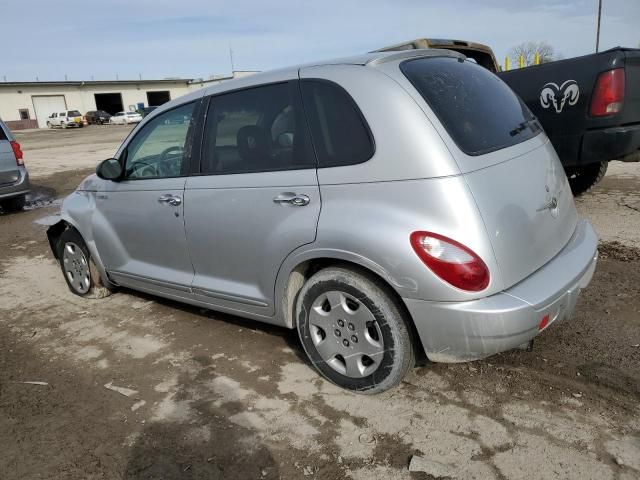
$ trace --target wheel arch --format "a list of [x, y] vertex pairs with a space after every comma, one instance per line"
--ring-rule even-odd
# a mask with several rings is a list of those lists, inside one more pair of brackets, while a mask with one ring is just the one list
[[310, 256], [306, 255], [302, 258], [297, 257], [297, 261], [290, 261], [288, 267], [280, 270], [276, 287], [276, 304], [277, 314], [282, 320], [282, 324], [288, 328], [292, 329], [296, 328], [295, 321], [295, 308], [299, 293], [307, 280], [318, 271], [331, 267], [340, 267], [349, 269], [365, 276], [379, 284], [396, 303], [408, 321], [417, 361], [423, 363], [427, 358], [418, 335], [414, 320], [401, 296], [393, 286], [393, 279], [381, 266], [360, 256], [343, 252], [330, 252], [317, 253]]
[[69, 229], [72, 229], [76, 231], [84, 241], [91, 255], [94, 264], [97, 269], [101, 279], [104, 285], [108, 286], [115, 285], [109, 278], [93, 242], [87, 240], [73, 220], [69, 218], [64, 218], [59, 221], [48, 228], [46, 232], [49, 244], [55, 260], [59, 260], [57, 249], [57, 245], [60, 238], [65, 231]]

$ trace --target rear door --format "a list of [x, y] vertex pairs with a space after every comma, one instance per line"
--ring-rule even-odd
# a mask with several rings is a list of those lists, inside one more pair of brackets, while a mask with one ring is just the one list
[[210, 97], [202, 142], [200, 175], [188, 177], [185, 192], [185, 221], [189, 250], [195, 270], [193, 293], [206, 302], [220, 307], [266, 315], [274, 314], [274, 291], [277, 272], [285, 258], [298, 247], [314, 241], [320, 208], [320, 196], [316, 173], [316, 162], [301, 105], [298, 82], [285, 79], [280, 82]]
[[485, 69], [468, 61], [462, 62], [452, 58], [430, 58], [406, 61], [399, 67], [414, 87], [413, 96], [423, 106], [447, 144], [462, 172], [482, 217], [505, 283], [505, 289], [525, 278], [553, 258], [567, 243], [575, 231], [577, 216], [570, 187], [554, 149], [531, 112], [510, 88], [496, 76]]
[[20, 177], [15, 156], [10, 141], [14, 139], [11, 134], [0, 120], [0, 187], [7, 185], [10, 185], [18, 181]]

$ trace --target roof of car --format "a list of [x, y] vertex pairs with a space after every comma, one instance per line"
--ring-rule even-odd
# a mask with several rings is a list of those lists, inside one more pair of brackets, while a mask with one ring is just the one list
[[463, 54], [445, 49], [414, 49], [403, 51], [373, 52], [353, 56], [306, 63], [258, 73], [251, 75], [229, 80], [191, 92], [164, 104], [146, 116], [145, 121], [158, 115], [167, 110], [179, 105], [193, 101], [205, 95], [229, 91], [239, 88], [247, 88], [287, 77], [296, 78], [300, 69], [319, 66], [340, 65], [354, 65], [374, 67], [390, 62], [413, 58], [425, 57], [448, 57], [464, 59], [466, 58]]
[[377, 52], [373, 52], [352, 56], [306, 63], [285, 67], [281, 69], [264, 71], [250, 76], [232, 80], [225, 82], [227, 85], [233, 82], [246, 78], [254, 79], [269, 75], [275, 71], [296, 71], [302, 68], [327, 65], [350, 65], [373, 66], [398, 60], [420, 57], [447, 57], [466, 58], [462, 53], [444, 49], [411, 49], [413, 50]]

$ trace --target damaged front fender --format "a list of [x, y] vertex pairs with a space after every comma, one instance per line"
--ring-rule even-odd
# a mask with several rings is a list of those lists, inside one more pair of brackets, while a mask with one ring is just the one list
[[58, 249], [57, 247], [60, 237], [64, 231], [68, 228], [68, 225], [63, 219], [55, 224], [49, 227], [46, 232], [49, 244], [55, 258], [58, 259]]

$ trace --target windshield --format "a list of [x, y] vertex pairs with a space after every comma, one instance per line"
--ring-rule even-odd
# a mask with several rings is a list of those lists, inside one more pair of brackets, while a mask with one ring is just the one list
[[401, 70], [432, 109], [458, 147], [468, 155], [479, 155], [517, 144], [529, 139], [541, 132], [541, 128], [534, 116], [514, 92], [494, 74], [482, 67], [469, 61], [461, 61], [456, 58], [443, 57], [439, 58], [423, 58], [405, 61], [400, 65]]
[[72, 110], [74, 111], [68, 111], [68, 116], [70, 117], [81, 116], [80, 112], [76, 110]]

